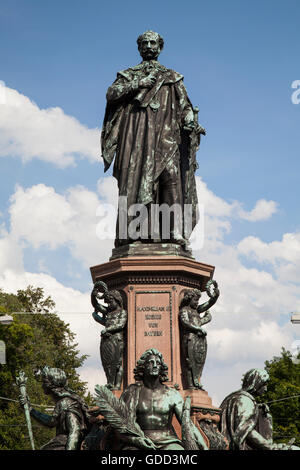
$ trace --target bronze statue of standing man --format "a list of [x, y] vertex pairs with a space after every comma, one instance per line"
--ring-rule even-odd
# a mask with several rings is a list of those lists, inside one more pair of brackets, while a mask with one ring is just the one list
[[[118, 72], [116, 80], [107, 91], [107, 106], [102, 131], [102, 153], [105, 171], [109, 168], [115, 156], [113, 174], [118, 181], [119, 195], [127, 197], [127, 208], [139, 203], [149, 209], [151, 205], [166, 204], [171, 207], [175, 204], [183, 210], [184, 204], [190, 204], [192, 211], [190, 233], [196, 222], [197, 198], [194, 173], [196, 168], [195, 151], [189, 143], [191, 134], [197, 134], [200, 143], [200, 133], [205, 134], [205, 130], [195, 121], [195, 114], [183, 83], [183, 76], [176, 72], [161, 65], [158, 61], [158, 57], [164, 45], [163, 39], [157, 32], [147, 31], [138, 37], [137, 42], [142, 62], [134, 67]], [[171, 221], [169, 235], [159, 234], [162, 241], [184, 245], [190, 234], [183, 233], [183, 220], [176, 220], [175, 215]], [[137, 240], [127, 231], [127, 227], [121, 226], [119, 210], [119, 219], [117, 224], [116, 245], [127, 244]], [[145, 237], [141, 237], [143, 242], [154, 241], [149, 231]]]

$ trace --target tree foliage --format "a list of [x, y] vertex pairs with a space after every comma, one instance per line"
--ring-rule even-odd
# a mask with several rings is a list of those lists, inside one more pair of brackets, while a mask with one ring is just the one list
[[273, 434], [274, 442], [282, 442], [286, 443], [295, 438], [295, 445], [300, 446], [300, 363], [293, 358], [291, 353], [283, 348], [280, 356], [265, 362], [265, 368], [270, 376], [270, 381], [268, 385], [268, 389], [266, 393], [260, 397], [258, 401], [267, 403], [269, 402], [270, 411], [273, 418]]
[[[86, 395], [86, 383], [82, 382], [76, 370], [85, 362], [86, 356], [80, 355], [74, 340], [74, 335], [69, 328], [69, 325], [62, 321], [54, 311], [55, 304], [51, 297], [46, 297], [42, 288], [35, 288], [28, 286], [26, 290], [19, 290], [16, 295], [7, 293], [0, 290], [0, 312], [9, 314], [13, 316], [13, 323], [9, 325], [0, 325], [0, 339], [6, 343], [6, 364], [0, 364], [0, 396], [9, 399], [18, 400], [19, 390], [15, 383], [15, 378], [20, 370], [24, 370], [28, 378], [27, 385], [27, 392], [32, 404], [43, 404], [45, 408], [36, 408], [42, 411], [54, 405], [53, 401], [43, 393], [41, 384], [35, 377], [34, 372], [46, 365], [63, 369], [68, 377], [68, 383], [71, 388], [89, 401], [90, 397]], [[30, 449], [30, 444], [24, 414], [17, 402], [0, 399], [0, 449]], [[36, 448], [38, 448], [52, 438], [55, 430], [42, 427], [33, 421], [33, 431]]]

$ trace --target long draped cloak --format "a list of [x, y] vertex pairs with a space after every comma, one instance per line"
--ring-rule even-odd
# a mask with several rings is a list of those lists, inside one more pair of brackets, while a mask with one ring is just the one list
[[[56, 404], [52, 415], [48, 415], [32, 408], [30, 415], [41, 423], [48, 427], [56, 427], [56, 436], [41, 447], [41, 450], [65, 450], [69, 440], [70, 429], [69, 428], [68, 419], [71, 415], [73, 421], [73, 425], [80, 429], [81, 438], [77, 444], [77, 450], [79, 450], [79, 446], [83, 438], [88, 426], [88, 420], [89, 420], [87, 408], [82, 399], [76, 394], [63, 389], [59, 395], [61, 398]], [[69, 444], [72, 444], [72, 437]]]
[[[160, 203], [158, 198], [159, 192], [159, 177], [165, 168], [172, 163], [180, 168], [178, 186], [182, 192], [183, 204], [192, 204], [192, 229], [195, 225], [197, 213], [197, 198], [194, 171], [195, 169], [188, 160], [188, 139], [184, 136], [183, 127], [193, 111], [192, 106], [183, 83], [183, 76], [163, 66], [156, 61], [149, 61], [118, 73], [115, 81], [107, 92], [107, 106], [101, 135], [102, 153], [106, 169], [110, 166], [115, 156], [113, 174], [118, 181], [119, 196], [127, 196], [127, 205], [138, 204]], [[139, 90], [138, 85], [139, 80], [154, 71], [156, 75], [156, 82], [152, 88]]]
[[270, 420], [270, 415], [263, 416], [255, 399], [251, 394], [244, 390], [241, 390], [234, 392], [225, 398], [221, 405], [222, 413], [220, 427], [221, 425], [221, 432], [227, 439], [230, 444], [230, 450], [252, 450], [251, 446], [247, 444], [247, 437], [254, 428], [267, 442], [271, 449], [272, 443], [272, 423]]
[[211, 316], [208, 310], [202, 319], [197, 311], [189, 307], [181, 308], [179, 316], [181, 325], [181, 338], [182, 350], [184, 361], [184, 374], [187, 378], [188, 386], [192, 385], [187, 376], [187, 372], [190, 371], [193, 384], [196, 387], [201, 387], [200, 380], [205, 362], [207, 353], [207, 342], [205, 330], [202, 330], [201, 326], [207, 323], [211, 320]]

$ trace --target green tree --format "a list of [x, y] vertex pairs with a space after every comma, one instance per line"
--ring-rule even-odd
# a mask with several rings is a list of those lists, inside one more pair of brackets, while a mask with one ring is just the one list
[[[11, 325], [0, 325], [0, 339], [6, 343], [6, 364], [0, 364], [0, 426], [0, 449], [30, 449], [30, 444], [24, 414], [18, 403], [2, 399], [18, 400], [19, 390], [15, 383], [15, 378], [20, 370], [24, 370], [28, 378], [27, 391], [32, 404], [41, 404], [46, 406], [38, 408], [42, 411], [54, 405], [53, 401], [43, 393], [41, 384], [35, 377], [34, 372], [46, 365], [63, 369], [68, 377], [69, 386], [80, 395], [89, 403], [92, 399], [86, 390], [86, 383], [81, 381], [77, 370], [84, 362], [87, 356], [80, 354], [74, 341], [75, 336], [71, 331], [68, 324], [62, 321], [55, 312], [55, 304], [51, 297], [46, 297], [42, 288], [35, 288], [29, 285], [26, 290], [19, 290], [16, 295], [7, 293], [0, 290], [0, 312], [12, 315], [14, 320]], [[55, 430], [43, 427], [32, 420], [35, 444], [37, 449], [53, 437]]]
[[270, 380], [267, 392], [256, 401], [269, 403], [270, 411], [273, 418], [273, 436], [274, 442], [281, 442], [285, 443], [289, 442], [292, 438], [296, 439], [294, 444], [300, 447], [300, 367], [300, 362], [294, 360], [290, 352], [282, 348], [281, 356], [275, 357], [271, 360], [265, 362], [265, 368], [270, 376]]

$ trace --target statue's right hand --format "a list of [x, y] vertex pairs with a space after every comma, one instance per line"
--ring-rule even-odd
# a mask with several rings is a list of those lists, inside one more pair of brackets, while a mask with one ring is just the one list
[[24, 408], [24, 407], [26, 403], [28, 404], [30, 409], [31, 409], [31, 408], [28, 396], [25, 398], [24, 396], [20, 395], [19, 396], [19, 403], [22, 408]]
[[197, 334], [199, 338], [200, 337], [207, 336], [207, 332], [203, 329], [201, 327]]
[[139, 88], [152, 88], [156, 80], [156, 79], [153, 75], [149, 75], [139, 80]]
[[104, 338], [108, 338], [112, 336], [112, 334], [105, 329], [101, 331], [101, 337]]
[[136, 437], [138, 438], [134, 438], [134, 444], [138, 447], [142, 449], [156, 449], [156, 447], [152, 441], [149, 438], [145, 437], [146, 438]]

